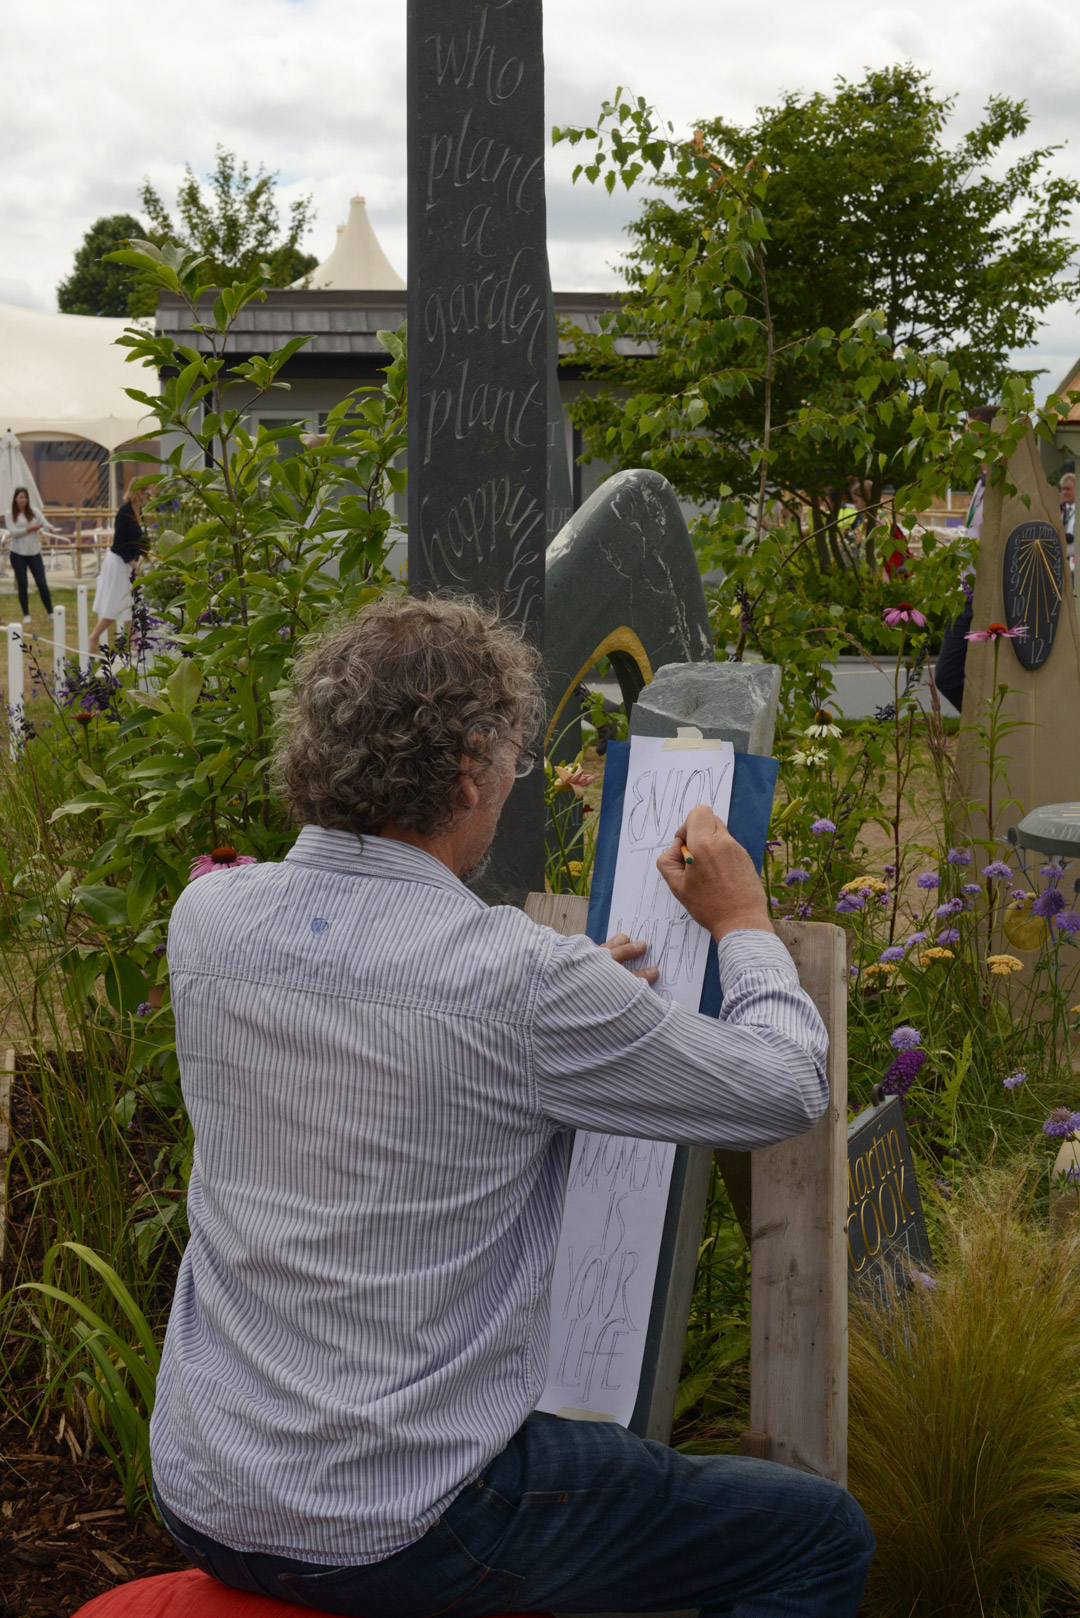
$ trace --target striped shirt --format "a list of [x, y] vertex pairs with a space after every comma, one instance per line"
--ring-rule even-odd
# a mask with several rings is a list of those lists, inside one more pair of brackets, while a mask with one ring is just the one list
[[504, 1448], [537, 1401], [546, 1376], [551, 1273], [560, 1223], [571, 1129], [579, 1127], [679, 1142], [757, 1148], [812, 1126], [826, 1107], [825, 1032], [784, 948], [769, 932], [732, 932], [718, 946], [724, 1005], [720, 1022], [669, 1005], [587, 938], [562, 938], [509, 907], [488, 908], [431, 855], [395, 841], [306, 826], [286, 860], [215, 872], [191, 884], [173, 910], [168, 949], [182, 1084], [196, 1139], [188, 1202], [190, 1230], [166, 1337], [151, 1432], [154, 1482], [164, 1503], [184, 1522], [231, 1547], [339, 1566], [379, 1561], [421, 1537], [455, 1496]]

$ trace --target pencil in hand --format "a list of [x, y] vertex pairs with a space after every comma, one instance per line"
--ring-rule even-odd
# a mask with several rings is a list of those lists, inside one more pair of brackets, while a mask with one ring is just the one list
[[694, 863], [694, 858], [685, 843], [681, 845], [681, 852], [684, 863], [688, 867]]

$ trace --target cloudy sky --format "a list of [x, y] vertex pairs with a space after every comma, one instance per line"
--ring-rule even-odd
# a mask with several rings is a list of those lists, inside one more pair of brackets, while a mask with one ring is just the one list
[[[187, 161], [200, 173], [211, 167], [216, 142], [280, 172], [282, 199], [311, 192], [318, 215], [307, 246], [325, 257], [353, 192], [366, 194], [369, 214], [392, 262], [405, 274], [405, 0], [192, 0], [180, 8], [142, 0], [42, 0], [11, 9], [5, 21], [5, 158], [0, 175], [0, 300], [50, 309], [86, 227], [101, 214], [136, 209], [136, 186], [147, 175], [170, 204]], [[585, 122], [619, 83], [650, 99], [680, 129], [702, 115], [744, 120], [783, 90], [828, 89], [839, 74], [858, 77], [866, 67], [910, 60], [930, 71], [938, 88], [957, 93], [956, 132], [972, 125], [992, 92], [1027, 99], [1033, 113], [1031, 144], [1070, 143], [1055, 161], [1065, 170], [1080, 171], [1080, 33], [1075, 6], [1056, 0], [915, 0], [908, 5], [849, 0], [758, 0], [750, 7], [724, 0], [545, 0], [548, 123]], [[580, 290], [616, 286], [622, 227], [635, 204], [569, 180], [574, 159], [564, 145], [548, 157], [550, 259], [556, 288]], [[1057, 308], [1032, 357], [1056, 382], [1080, 350], [1080, 310]]]

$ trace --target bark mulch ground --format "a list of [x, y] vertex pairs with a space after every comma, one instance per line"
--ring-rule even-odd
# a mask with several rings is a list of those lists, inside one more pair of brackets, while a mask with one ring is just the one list
[[188, 1565], [148, 1509], [132, 1520], [125, 1514], [119, 1483], [106, 1457], [96, 1450], [80, 1458], [73, 1452], [79, 1441], [71, 1434], [71, 1445], [53, 1431], [29, 1436], [23, 1424], [10, 1418], [0, 1422], [0, 1618], [68, 1618], [95, 1595], [131, 1579], [172, 1571]]

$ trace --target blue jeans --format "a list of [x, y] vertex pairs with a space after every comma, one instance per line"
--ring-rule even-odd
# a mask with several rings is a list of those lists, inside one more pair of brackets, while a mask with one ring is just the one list
[[854, 1618], [875, 1544], [862, 1510], [840, 1486], [767, 1462], [737, 1457], [692, 1457], [636, 1437], [615, 1424], [565, 1421], [533, 1415], [478, 1480], [466, 1487], [423, 1538], [376, 1565], [328, 1569], [271, 1555], [229, 1550], [163, 1512], [167, 1529], [193, 1563], [226, 1584], [329, 1612], [365, 1618], [482, 1618], [505, 1611], [628, 1612], [699, 1608], [710, 1618]]

